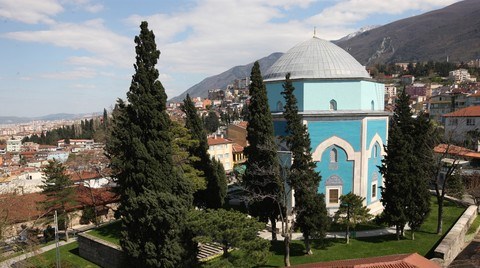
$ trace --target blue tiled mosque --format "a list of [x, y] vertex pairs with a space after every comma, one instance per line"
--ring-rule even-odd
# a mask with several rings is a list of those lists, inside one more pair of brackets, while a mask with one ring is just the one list
[[373, 81], [364, 67], [343, 49], [328, 41], [314, 37], [295, 46], [282, 56], [264, 75], [269, 104], [274, 119], [275, 135], [282, 136], [286, 125], [282, 112], [285, 101], [281, 94], [286, 73], [290, 73], [299, 110], [310, 134], [313, 158], [322, 177], [318, 192], [325, 194], [327, 208], [332, 212], [340, 206], [339, 197], [350, 192], [362, 196], [373, 214], [380, 213], [383, 208], [380, 202], [380, 188], [382, 184], [382, 177], [377, 167], [385, 153], [383, 147], [386, 143], [388, 130], [388, 113], [384, 111], [384, 85]]

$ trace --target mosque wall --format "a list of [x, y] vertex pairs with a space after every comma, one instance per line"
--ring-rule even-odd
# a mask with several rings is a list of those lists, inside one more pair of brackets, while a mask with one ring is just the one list
[[343, 81], [335, 80], [328, 80], [324, 81], [304, 81], [304, 111], [320, 111], [318, 110], [326, 111], [331, 110], [330, 103], [333, 99], [336, 103], [336, 110], [360, 110], [361, 106], [360, 100], [362, 99], [360, 87], [361, 86], [360, 81], [348, 80]]
[[[269, 107], [271, 112], [279, 112], [283, 111], [283, 108], [285, 104], [285, 99], [281, 93], [284, 89], [283, 88], [283, 81], [278, 82], [271, 82], [266, 84], [267, 90], [267, 95]], [[303, 103], [304, 96], [303, 89], [303, 83], [298, 81], [291, 84], [295, 87], [294, 94], [297, 99], [297, 103], [299, 111], [303, 111], [304, 108]]]
[[[361, 81], [361, 99], [360, 105], [361, 104], [360, 110], [367, 110], [384, 111], [384, 99], [385, 93], [383, 84], [370, 81]], [[373, 106], [371, 105], [373, 100]]]

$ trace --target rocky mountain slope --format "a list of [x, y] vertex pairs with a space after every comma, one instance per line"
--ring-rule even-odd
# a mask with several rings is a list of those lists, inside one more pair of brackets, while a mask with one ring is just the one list
[[351, 53], [361, 64], [368, 65], [377, 63], [394, 62], [426, 61], [430, 60], [437, 61], [445, 61], [448, 57], [451, 62], [469, 61], [480, 57], [480, 0], [465, 0], [443, 8], [416, 16], [400, 20], [362, 33], [346, 40], [339, 39], [335, 43]]

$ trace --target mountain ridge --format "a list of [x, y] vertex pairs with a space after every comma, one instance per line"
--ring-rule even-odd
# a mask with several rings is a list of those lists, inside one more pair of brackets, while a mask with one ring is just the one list
[[362, 33], [347, 40], [341, 39], [333, 42], [347, 51], [363, 65], [373, 65], [379, 63], [429, 61], [444, 61], [448, 59], [455, 62], [467, 61], [478, 58], [480, 54], [480, 10], [480, 0], [464, 0], [443, 8], [424, 13], [419, 15], [395, 21], [390, 23]]

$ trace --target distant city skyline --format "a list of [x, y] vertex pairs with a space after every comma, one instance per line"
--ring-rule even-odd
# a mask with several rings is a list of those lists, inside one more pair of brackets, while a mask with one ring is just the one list
[[159, 79], [164, 86], [169, 99], [178, 95], [205, 78], [217, 74], [237, 65], [244, 65], [275, 52], [283, 52], [312, 36], [315, 27], [317, 37], [328, 40], [336, 40], [365, 26], [386, 24], [404, 18], [417, 15], [455, 3], [460, 0], [372, 0], [367, 2], [358, 0], [279, 0], [275, 1], [261, 0], [183, 0], [141, 1], [113, 0], [98, 1], [88, 0], [0, 0], [0, 116], [21, 116], [32, 117], [60, 113], [83, 113], [100, 112], [113, 106], [118, 98], [125, 99], [134, 70], [134, 37], [139, 34], [140, 21], [146, 20], [156, 36], [157, 47], [162, 52], [157, 67], [160, 73]]

